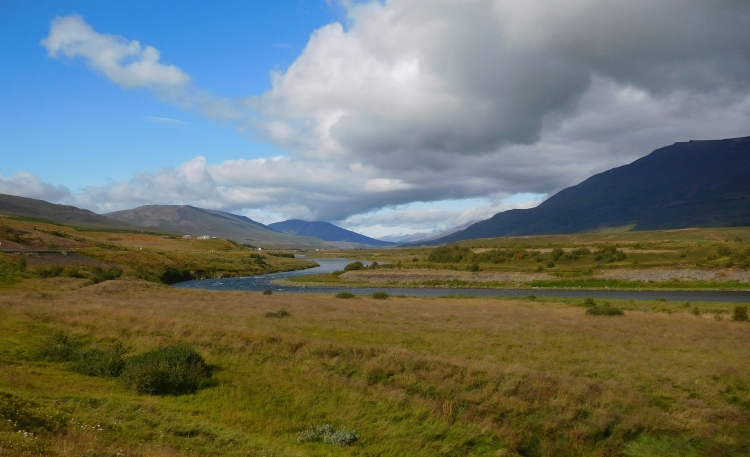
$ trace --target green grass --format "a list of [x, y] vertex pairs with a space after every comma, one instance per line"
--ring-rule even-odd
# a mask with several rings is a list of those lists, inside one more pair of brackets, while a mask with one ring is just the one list
[[[117, 455], [255, 455], [294, 456], [305, 455], [524, 456], [653, 455], [746, 455], [750, 444], [750, 385], [741, 348], [750, 330], [747, 322], [720, 321], [691, 314], [699, 306], [705, 316], [715, 304], [617, 300], [597, 304], [630, 310], [617, 319], [586, 316], [584, 300], [529, 297], [518, 299], [407, 298], [338, 300], [328, 296], [196, 291], [170, 288], [131, 280], [117, 280], [69, 291], [10, 288], [0, 298], [0, 394], [9, 394], [28, 418], [64, 417], [65, 427], [41, 426], [30, 439], [4, 424], [0, 428], [0, 455]], [[210, 378], [191, 394], [153, 396], [138, 393], [114, 377], [99, 377], [72, 370], [68, 355], [108, 348], [122, 340], [125, 360], [164, 346], [190, 345], [214, 368]], [[326, 424], [333, 430], [357, 430], [360, 440], [341, 447], [318, 440], [299, 442], [298, 433]], [[38, 349], [59, 329], [69, 337], [50, 340], [68, 349], [61, 356], [39, 357]], [[285, 319], [264, 319], [267, 309], [289, 309]], [[670, 314], [652, 314], [656, 307], [664, 307]], [[13, 415], [11, 407], [0, 407], [0, 414]]]

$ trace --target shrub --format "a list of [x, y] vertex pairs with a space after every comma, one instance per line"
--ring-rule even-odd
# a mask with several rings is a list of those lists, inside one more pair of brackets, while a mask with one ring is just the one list
[[595, 305], [587, 309], [586, 314], [598, 316], [621, 316], [625, 314], [621, 309], [613, 307], [606, 305], [598, 306], [600, 305]]
[[51, 266], [47, 267], [40, 268], [36, 270], [37, 275], [41, 278], [47, 278], [58, 277], [63, 272], [63, 268], [60, 266]]
[[478, 263], [473, 263], [468, 267], [468, 271], [475, 272], [476, 272], [480, 271], [480, 267]]
[[465, 260], [469, 260], [473, 258], [474, 254], [468, 247], [463, 247], [455, 245], [450, 246], [440, 246], [432, 250], [428, 256], [427, 260], [430, 262], [443, 263], [457, 263]]
[[276, 312], [266, 312], [265, 315], [266, 318], [277, 318], [281, 319], [282, 318], [291, 316], [291, 314], [287, 311], [283, 309], [280, 310]]
[[16, 265], [18, 270], [22, 272], [23, 272], [26, 270], [27, 266], [27, 262], [25, 258], [21, 257], [17, 260], [17, 261]]
[[117, 341], [112, 347], [105, 349], [93, 349], [83, 353], [71, 366], [73, 371], [90, 376], [105, 377], [119, 377], [126, 365], [122, 356], [126, 352], [122, 343]]
[[615, 246], [611, 245], [607, 245], [600, 247], [595, 258], [596, 261], [604, 261], [610, 263], [617, 261], [621, 261], [626, 259], [627, 255]]
[[346, 299], [350, 299], [355, 297], [355, 294], [351, 293], [353, 292], [346, 291], [342, 291], [335, 295], [335, 298]]
[[694, 307], [692, 311], [693, 315], [697, 316], [695, 317], [699, 317], [701, 316], [701, 312], [699, 308], [698, 307]]
[[556, 262], [551, 261], [546, 264], [547, 269], [548, 268], [554, 268], [556, 264], [554, 263]]
[[743, 321], [748, 322], [748, 306], [744, 305], [739, 305], [734, 307], [732, 319], [735, 321]]
[[351, 271], [360, 270], [365, 266], [361, 263], [363, 262], [356, 261], [358, 262], [354, 262], [347, 264], [344, 268], [344, 272]]
[[268, 254], [272, 256], [286, 258], [295, 258], [295, 256], [293, 253], [275, 252], [269, 252]]
[[195, 279], [189, 271], [175, 268], [170, 268], [163, 272], [159, 278], [160, 281], [165, 284], [172, 284], [191, 280]]
[[114, 267], [104, 270], [99, 267], [95, 267], [92, 273], [92, 277], [91, 278], [94, 283], [98, 283], [119, 278], [122, 274], [122, 269], [118, 267]]
[[416, 257], [413, 257], [412, 260], [412, 262], [417, 262], [420, 260]]
[[732, 251], [729, 247], [724, 245], [720, 245], [717, 249], [717, 253], [719, 257], [728, 257], [732, 255]]
[[313, 426], [297, 433], [296, 439], [298, 443], [304, 443], [314, 441], [323, 441], [324, 443], [342, 447], [354, 444], [360, 437], [359, 433], [354, 430], [347, 430], [344, 426], [334, 431], [330, 424], [323, 424], [325, 425]]
[[593, 298], [589, 297], [587, 297], [586, 299], [585, 297], [583, 304], [588, 307], [596, 306], [596, 304]]
[[182, 394], [196, 391], [204, 380], [210, 376], [209, 370], [202, 356], [192, 348], [184, 345], [176, 345], [163, 347], [126, 359], [121, 378], [125, 385], [138, 393], [151, 394]]
[[372, 294], [372, 298], [377, 299], [388, 299], [389, 297], [389, 296], [386, 292], [380, 291]]
[[562, 248], [557, 247], [552, 250], [550, 254], [550, 259], [551, 257], [552, 261], [556, 261], [560, 259], [564, 254], [564, 252]]
[[67, 333], [60, 331], [54, 331], [42, 340], [32, 354], [33, 359], [44, 360], [54, 362], [66, 362], [76, 360], [81, 357], [81, 342], [68, 335]]
[[272, 293], [273, 293], [271, 288], [268, 288], [262, 292], [264, 293], [262, 294], [267, 295], [272, 295]]

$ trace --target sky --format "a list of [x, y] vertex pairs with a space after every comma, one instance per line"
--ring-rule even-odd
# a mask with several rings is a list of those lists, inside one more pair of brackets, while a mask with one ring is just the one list
[[310, 0], [183, 2], [0, 0], [0, 192], [78, 206], [102, 213], [150, 204], [187, 204], [242, 214], [264, 223], [293, 218], [329, 221], [371, 236], [430, 233], [482, 219], [508, 209], [533, 207], [559, 190], [678, 141], [750, 136], [750, 4], [745, 0], [632, 0], [624, 3], [593, 0], [413, 0], [356, 1]]

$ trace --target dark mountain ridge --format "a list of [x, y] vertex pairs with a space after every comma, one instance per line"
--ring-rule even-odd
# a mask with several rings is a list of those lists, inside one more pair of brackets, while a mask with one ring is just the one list
[[373, 246], [391, 246], [397, 244], [391, 242], [374, 239], [349, 230], [344, 229], [328, 222], [315, 221], [311, 222], [300, 220], [289, 220], [270, 224], [267, 226], [276, 231], [293, 235], [315, 237], [326, 241], [337, 242], [347, 242]]
[[750, 226], [750, 137], [720, 140], [680, 142], [657, 150], [635, 162], [592, 176], [579, 184], [565, 189], [554, 195], [535, 208], [502, 212], [489, 219], [474, 224], [464, 230], [423, 244], [435, 245], [469, 239], [508, 236], [579, 233], [632, 225], [632, 230], [651, 230], [727, 226]]

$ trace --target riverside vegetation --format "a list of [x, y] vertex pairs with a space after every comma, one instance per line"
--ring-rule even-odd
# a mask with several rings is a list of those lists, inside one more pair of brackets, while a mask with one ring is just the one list
[[[376, 263], [368, 267], [354, 262], [343, 271], [330, 274], [290, 278], [289, 283], [311, 283], [356, 286], [472, 287], [477, 288], [509, 287], [642, 289], [703, 289], [750, 290], [750, 228], [716, 228], [642, 232], [594, 233], [590, 234], [514, 237], [473, 240], [437, 247], [382, 249], [356, 252], [357, 257]], [[341, 256], [342, 252], [328, 251], [320, 256]]]
[[[208, 456], [552, 456], [742, 456], [750, 454], [750, 376], [746, 346], [750, 333], [746, 307], [716, 311], [723, 304], [681, 303], [668, 313], [651, 312], [658, 302], [526, 299], [358, 297], [342, 300], [330, 295], [245, 292], [178, 289], [126, 276], [96, 284], [82, 278], [30, 278], [3, 289], [0, 298], [0, 455]], [[586, 314], [591, 309], [617, 309], [621, 315]]]

